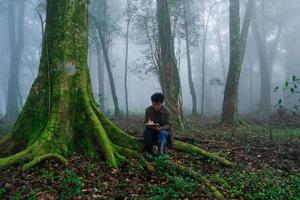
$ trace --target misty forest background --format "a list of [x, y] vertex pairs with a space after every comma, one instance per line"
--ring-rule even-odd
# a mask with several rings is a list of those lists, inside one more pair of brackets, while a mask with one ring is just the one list
[[[150, 97], [153, 93], [160, 91], [166, 95], [166, 105], [170, 110], [174, 119], [175, 138], [179, 141], [189, 143], [211, 152], [216, 152], [217, 157], [204, 154], [186, 147], [184, 143], [176, 143], [175, 147], [169, 151], [171, 161], [155, 160], [155, 173], [148, 168], [129, 165], [117, 171], [113, 170], [101, 161], [90, 160], [76, 154], [71, 156], [69, 166], [57, 165], [55, 160], [51, 160], [34, 167], [18, 178], [14, 175], [20, 173], [22, 166], [15, 165], [0, 172], [0, 197], [33, 197], [38, 198], [44, 195], [56, 198], [86, 197], [103, 198], [134, 198], [174, 199], [186, 197], [198, 199], [222, 198], [233, 199], [300, 199], [299, 153], [300, 125], [300, 58], [298, 51], [300, 47], [300, 0], [294, 0], [101, 0], [88, 0], [88, 41], [87, 58], [93, 94], [99, 110], [125, 132], [134, 136], [142, 137], [144, 109], [151, 104]], [[25, 104], [31, 88], [39, 72], [43, 47], [47, 37], [46, 0], [0, 0], [0, 138], [11, 130], [16, 131], [19, 123], [17, 119]], [[31, 186], [24, 189], [17, 183], [19, 178]], [[74, 66], [68, 66], [67, 71], [71, 74], [76, 73]], [[128, 190], [125, 186], [127, 179], [134, 183]], [[94, 184], [82, 181], [82, 178], [94, 180]], [[228, 164], [231, 168], [225, 168], [215, 163]], [[116, 142], [110, 137], [109, 128], [104, 125], [111, 141]], [[1, 158], [12, 154], [0, 152]], [[178, 162], [181, 167], [169, 167]], [[31, 177], [35, 175], [39, 177], [34, 182]], [[65, 35], [79, 34], [74, 31]], [[184, 176], [188, 170], [191, 177]], [[48, 185], [38, 186], [46, 181]], [[232, 161], [234, 167], [226, 162]], [[103, 184], [103, 179], [107, 180], [107, 184]], [[3, 164], [0, 158], [0, 169]], [[88, 175], [82, 171], [89, 171]], [[181, 152], [192, 153], [188, 155]]]

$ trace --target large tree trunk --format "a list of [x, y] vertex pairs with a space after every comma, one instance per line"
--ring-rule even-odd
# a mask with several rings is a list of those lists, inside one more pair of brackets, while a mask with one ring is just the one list
[[120, 146], [133, 149], [140, 150], [142, 145], [138, 140], [124, 133], [110, 122], [102, 113], [97, 110], [92, 92], [87, 63], [88, 36], [87, 29], [87, 6], [86, 1], [80, 0], [66, 0], [62, 1], [52, 0], [47, 0], [47, 19], [46, 30], [41, 59], [38, 75], [32, 86], [29, 96], [22, 112], [18, 118], [11, 132], [0, 141], [1, 154], [17, 153], [9, 157], [0, 159], [0, 167], [4, 167], [11, 164], [26, 161], [30, 161], [24, 167], [30, 167], [38, 162], [49, 157], [54, 157], [59, 159], [66, 163], [64, 156], [68, 155], [71, 151], [76, 150], [92, 157], [102, 156], [111, 166], [116, 167], [123, 158], [120, 154]]
[[181, 127], [183, 128], [183, 118], [181, 88], [180, 79], [178, 70], [176, 62], [174, 47], [174, 40], [171, 33], [171, 25], [170, 21], [168, 4], [167, 0], [157, 0], [157, 17], [159, 29], [159, 37], [161, 52], [160, 60], [161, 64], [160, 75], [160, 81], [162, 88], [162, 90], [165, 96], [166, 101], [166, 105], [170, 110], [173, 116], [177, 118]]
[[[0, 153], [9, 157], [0, 158], [0, 169], [16, 163], [25, 163], [24, 168], [26, 169], [46, 159], [53, 157], [67, 164], [65, 157], [74, 151], [76, 151], [90, 157], [103, 157], [111, 167], [119, 167], [120, 161], [126, 161], [125, 156], [137, 157], [142, 160], [144, 160], [139, 151], [144, 147], [141, 139], [128, 135], [113, 124], [97, 109], [93, 95], [87, 64], [88, 40], [87, 26], [88, 22], [87, 16], [87, 2], [84, 0], [66, 0], [62, 1], [52, 0], [47, 0], [47, 19], [46, 28], [39, 71], [37, 77], [32, 86], [30, 93], [23, 109], [11, 131], [0, 140]], [[177, 141], [174, 141], [173, 148], [177, 150], [200, 155], [217, 161], [226, 166], [231, 166], [232, 163], [221, 157], [216, 154], [207, 152], [195, 146]]]
[[253, 18], [251, 26], [252, 28], [253, 34], [255, 38], [260, 66], [261, 74], [261, 96], [260, 109], [263, 113], [269, 111], [271, 103], [271, 86], [270, 69], [268, 61], [267, 51], [266, 44], [266, 40], [264, 31], [260, 32], [258, 22], [256, 8], [256, 6], [254, 6], [253, 11]]
[[190, 44], [189, 27], [189, 23], [187, 17], [187, 13], [189, 6], [189, 2], [187, 1], [183, 3], [184, 11], [184, 24], [185, 34], [186, 50], [187, 58], [188, 74], [188, 78], [190, 90], [192, 98], [192, 114], [195, 115], [197, 114], [197, 102], [196, 93], [193, 81], [192, 73], [192, 69], [190, 51]]
[[226, 124], [234, 124], [238, 122], [238, 90], [240, 75], [242, 60], [241, 50], [240, 29], [240, 15], [239, 17], [240, 4], [239, 0], [230, 0], [230, 62], [226, 85], [225, 90], [223, 105], [222, 122]]
[[[10, 55], [9, 76], [6, 106], [6, 111], [5, 120], [9, 121], [13, 121], [16, 119], [19, 112], [19, 106], [18, 99], [21, 99], [19, 84], [19, 67], [24, 46], [24, 37], [23, 32], [24, 26], [24, 22], [25, 2], [20, 0], [19, 4], [18, 15], [15, 14], [17, 6], [16, 5], [16, 1], [9, 1], [8, 4], [9, 34], [10, 50]], [[16, 16], [18, 17], [16, 21]]]

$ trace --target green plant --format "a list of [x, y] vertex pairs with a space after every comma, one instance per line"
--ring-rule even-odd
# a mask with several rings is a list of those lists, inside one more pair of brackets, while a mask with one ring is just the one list
[[47, 180], [47, 179], [52, 181], [53, 182], [57, 177], [58, 179], [58, 174], [57, 176], [54, 172], [50, 172], [44, 168], [43, 168], [39, 171], [41, 172], [41, 176], [42, 178]]
[[283, 103], [283, 98], [280, 98], [275, 106], [276, 107], [281, 109], [284, 107], [289, 110], [295, 115], [300, 112], [300, 98], [299, 98], [295, 95], [298, 95], [299, 97], [300, 91], [299, 89], [300, 85], [300, 78], [294, 75], [290, 80], [285, 81], [284, 85], [281, 87], [277, 86], [273, 89], [275, 93], [281, 91], [286, 95], [290, 97], [294, 97], [296, 96], [298, 100], [296, 101], [298, 102], [293, 102], [294, 106], [293, 104], [289, 109], [285, 103], [284, 101]]
[[63, 199], [67, 199], [74, 196], [80, 196], [82, 195], [82, 191], [81, 182], [79, 178], [76, 173], [67, 168], [64, 171], [65, 175], [61, 182], [61, 186], [63, 187], [65, 191], [60, 194], [60, 198]]
[[6, 189], [4, 188], [0, 188], [0, 198], [6, 191]]
[[173, 182], [173, 186], [178, 190], [180, 190], [187, 193], [190, 193], [194, 191], [196, 184], [194, 180], [187, 177], [177, 176], [176, 176], [172, 178]]
[[154, 200], [172, 199], [176, 199], [180, 196], [179, 195], [173, 187], [171, 186], [165, 188], [161, 186], [154, 186], [153, 188], [152, 186], [148, 192], [151, 196], [151, 199]]

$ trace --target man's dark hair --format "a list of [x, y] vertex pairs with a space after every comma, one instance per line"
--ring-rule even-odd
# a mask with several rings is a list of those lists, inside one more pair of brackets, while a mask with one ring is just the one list
[[151, 100], [152, 102], [156, 102], [163, 103], [164, 101], [164, 95], [161, 93], [157, 93], [159, 92], [156, 93], [151, 96]]

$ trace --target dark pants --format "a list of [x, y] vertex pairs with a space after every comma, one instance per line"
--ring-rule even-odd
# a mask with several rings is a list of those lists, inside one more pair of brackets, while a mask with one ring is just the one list
[[148, 153], [153, 154], [153, 153], [152, 149], [154, 144], [157, 144], [159, 149], [159, 153], [162, 154], [164, 150], [165, 146], [170, 140], [170, 133], [166, 132], [168, 131], [162, 130], [157, 132], [149, 128], [145, 128], [144, 133], [144, 139], [146, 150]]

